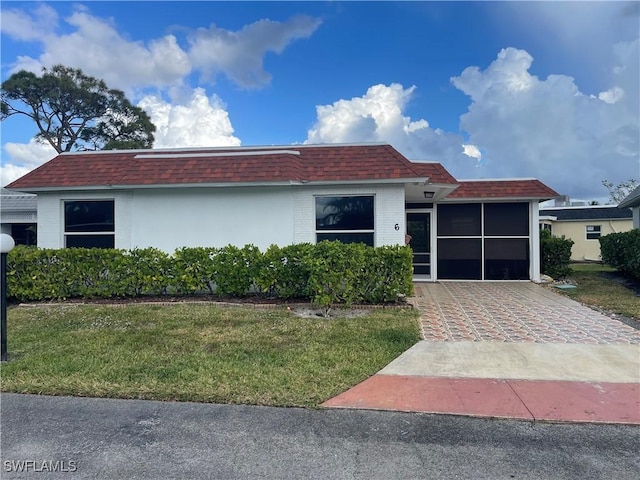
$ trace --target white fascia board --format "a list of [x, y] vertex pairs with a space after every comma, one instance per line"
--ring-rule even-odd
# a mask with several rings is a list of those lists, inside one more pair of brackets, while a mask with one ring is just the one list
[[480, 198], [472, 197], [462, 197], [450, 198], [446, 197], [440, 203], [457, 203], [480, 202], [484, 203], [499, 202], [508, 202], [519, 201], [517, 202], [526, 201], [528, 202], [533, 201], [540, 201], [541, 198], [547, 198], [545, 197], [478, 197]]
[[294, 180], [266, 182], [217, 182], [195, 183], [157, 184], [126, 184], [79, 186], [51, 187], [32, 187], [27, 190], [34, 193], [42, 192], [81, 191], [119, 190], [168, 188], [166, 189], [188, 188], [250, 187], [279, 186], [317, 186], [338, 185], [342, 186], [349, 185], [376, 184], [402, 184], [428, 181], [428, 178], [381, 179], [359, 180], [327, 181], [304, 181]]

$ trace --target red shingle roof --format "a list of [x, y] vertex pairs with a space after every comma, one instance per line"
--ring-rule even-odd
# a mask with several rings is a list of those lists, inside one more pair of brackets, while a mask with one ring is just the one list
[[536, 179], [519, 179], [515, 180], [489, 180], [467, 181], [459, 181], [459, 187], [446, 198], [455, 199], [467, 198], [474, 199], [497, 198], [517, 198], [548, 199], [556, 197], [560, 195], [552, 189]]
[[7, 186], [16, 189], [80, 187], [191, 184], [216, 183], [243, 183], [305, 181], [345, 181], [384, 180], [429, 177], [432, 183], [455, 183], [455, 179], [438, 163], [412, 163], [389, 145], [375, 144], [369, 145], [330, 145], [316, 146], [298, 145], [285, 147], [215, 148], [176, 150], [146, 150], [87, 152], [60, 155]]
[[72, 188], [112, 186], [190, 185], [220, 183], [329, 182], [416, 179], [428, 178], [431, 184], [460, 185], [448, 198], [554, 198], [557, 193], [537, 180], [457, 181], [441, 164], [432, 162], [411, 162], [391, 146], [384, 144], [362, 144], [358, 145], [299, 145], [280, 147], [197, 148], [193, 149], [104, 151], [98, 152], [79, 152], [60, 155], [10, 184], [8, 188], [26, 191]]

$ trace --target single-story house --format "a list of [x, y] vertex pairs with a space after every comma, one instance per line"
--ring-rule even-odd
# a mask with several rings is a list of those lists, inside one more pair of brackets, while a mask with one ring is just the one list
[[633, 228], [640, 228], [640, 184], [631, 192], [623, 200], [618, 206], [620, 208], [630, 208], [632, 212], [632, 216]]
[[564, 236], [574, 241], [571, 258], [572, 261], [601, 261], [601, 256], [599, 238], [611, 233], [628, 231], [632, 229], [632, 215], [630, 210], [613, 205], [594, 205], [592, 206], [580, 206], [550, 207], [541, 209], [539, 213], [540, 228], [548, 229], [555, 236]]
[[15, 192], [2, 188], [0, 191], [0, 233], [7, 234], [12, 236], [16, 244], [23, 245], [35, 245], [37, 236], [36, 228], [37, 224], [37, 201], [36, 196], [32, 194]]
[[437, 162], [411, 162], [388, 144], [354, 144], [350, 145], [306, 145], [255, 147], [107, 151], [64, 153], [7, 186], [38, 195], [38, 246], [47, 248], [84, 247], [112, 247], [124, 249], [154, 247], [169, 252], [183, 246], [214, 246], [254, 244], [264, 251], [270, 244], [282, 245], [329, 240], [364, 243], [375, 246], [404, 244], [408, 233], [414, 252], [414, 272], [416, 279], [539, 280], [538, 202], [558, 196], [556, 192], [536, 179], [458, 181]]

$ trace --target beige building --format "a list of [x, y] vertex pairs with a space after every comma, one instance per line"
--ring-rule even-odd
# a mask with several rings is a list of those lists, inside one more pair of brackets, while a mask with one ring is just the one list
[[598, 206], [578, 206], [550, 207], [541, 209], [539, 213], [540, 228], [550, 230], [553, 236], [559, 237], [564, 236], [574, 241], [571, 258], [572, 261], [601, 261], [599, 238], [608, 234], [628, 231], [633, 228], [631, 209], [608, 205]]

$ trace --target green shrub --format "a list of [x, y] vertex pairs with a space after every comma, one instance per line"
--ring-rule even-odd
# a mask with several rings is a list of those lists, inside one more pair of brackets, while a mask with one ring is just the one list
[[622, 272], [640, 279], [640, 229], [635, 229], [627, 232], [615, 233], [609, 234], [600, 238], [601, 254], [603, 262], [608, 264]]
[[327, 312], [334, 304], [339, 303], [349, 305], [361, 299], [358, 290], [358, 278], [364, 276], [365, 253], [366, 245], [359, 243], [344, 244], [338, 241], [322, 241], [317, 244], [313, 256], [310, 260], [310, 287], [312, 294], [312, 302], [321, 307]]
[[540, 253], [541, 269], [542, 273], [550, 276], [553, 278], [562, 278], [571, 273], [570, 263], [571, 261], [571, 250], [574, 243], [573, 240], [563, 237], [554, 237], [546, 230], [540, 230]]
[[413, 294], [413, 269], [412, 265], [413, 257], [411, 249], [405, 246], [385, 246], [369, 250], [365, 257], [364, 272], [359, 278], [360, 282], [358, 288], [362, 296], [362, 301], [370, 303], [381, 303], [396, 302], [402, 297]]
[[335, 304], [395, 302], [412, 293], [411, 249], [401, 246], [372, 248], [361, 244], [345, 244], [338, 242], [321, 242], [316, 245], [306, 243], [280, 247], [273, 245], [263, 254], [252, 244], [241, 248], [230, 245], [222, 248], [179, 248], [171, 255], [154, 248], [126, 250], [77, 248], [54, 250], [20, 246], [9, 252], [7, 287], [10, 300], [33, 301], [74, 298], [114, 297], [173, 294], [213, 293], [221, 295], [244, 296], [251, 292], [287, 299], [309, 299], [327, 311]]
[[174, 281], [174, 285], [177, 293], [188, 294], [203, 292], [214, 293], [215, 264], [214, 259], [218, 252], [218, 249], [211, 247], [184, 247], [176, 250], [173, 255]]

